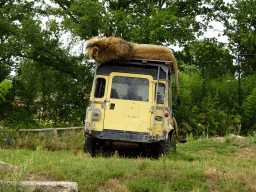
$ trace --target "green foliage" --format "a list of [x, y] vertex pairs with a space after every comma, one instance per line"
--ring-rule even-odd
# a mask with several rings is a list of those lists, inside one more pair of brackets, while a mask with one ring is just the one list
[[[256, 27], [255, 29], [256, 23], [255, 17], [256, 13], [256, 8], [255, 10], [256, 5], [254, 0], [235, 0], [225, 6], [223, 1], [216, 1], [215, 14], [214, 19], [219, 20], [224, 26], [224, 35], [228, 37], [229, 41], [228, 48], [235, 54], [256, 54]], [[255, 60], [255, 56], [252, 56], [253, 60], [249, 56], [245, 56], [244, 61], [245, 67], [242, 67], [242, 71], [244, 71], [244, 75], [255, 73], [256, 69]], [[222, 2], [221, 5], [217, 5], [217, 2]]]
[[5, 97], [6, 95], [12, 87], [12, 82], [6, 79], [5, 79], [1, 82], [0, 83], [0, 103], [1, 101], [5, 102], [6, 101]]
[[6, 113], [6, 112], [11, 109], [11, 105], [13, 97], [11, 93], [12, 93], [13, 87], [13, 82], [7, 79], [5, 79], [1, 82], [0, 83], [0, 120], [6, 119], [5, 118], [7, 114]]
[[[256, 49], [255, 48], [255, 43], [256, 38], [255, 27], [254, 27], [256, 22], [255, 19], [256, 11], [255, 9], [256, 5], [254, 0], [242, 1], [237, 0], [233, 3], [228, 5], [229, 9], [229, 14], [236, 13], [232, 15], [232, 20], [228, 20], [227, 17], [225, 21], [226, 32], [231, 41], [236, 42], [234, 43], [239, 43], [239, 50], [243, 53], [255, 53]], [[235, 20], [237, 22], [232, 22]]]
[[237, 131], [240, 121], [240, 117], [233, 112], [219, 106], [218, 96], [213, 97], [209, 96], [204, 98], [201, 104], [195, 105], [197, 104], [192, 104], [187, 106], [181, 105], [178, 111], [177, 116], [181, 117], [178, 122], [180, 122], [181, 126], [181, 134], [189, 133], [193, 133], [194, 137], [207, 136], [222, 135], [222, 136], [234, 131]]
[[12, 69], [19, 60], [18, 56], [20, 52], [22, 52], [20, 45], [22, 41], [19, 37], [20, 26], [20, 22], [21, 22], [27, 19], [31, 13], [34, 15], [33, 11], [35, 10], [33, 7], [34, 3], [33, 1], [19, 0], [15, 1], [9, 0], [5, 0], [0, 2], [0, 83], [8, 76]]
[[12, 106], [11, 110], [7, 111], [6, 116], [4, 120], [8, 128], [13, 129], [22, 129], [26, 128], [31, 129], [37, 127], [38, 125], [33, 118], [33, 117], [29, 109], [24, 106]]
[[190, 42], [186, 44], [183, 50], [178, 54], [178, 58], [182, 59], [183, 62], [190, 65], [195, 65], [198, 69], [202, 69], [202, 75], [205, 79], [210, 78], [215, 78], [222, 77], [228, 75], [234, 75], [235, 71], [235, 69], [233, 65], [233, 60], [232, 62], [233, 57], [230, 55], [229, 50], [225, 49], [224, 46], [226, 44], [218, 42], [216, 38], [205, 38], [205, 39], [197, 41]]
[[38, 66], [33, 62], [29, 62], [29, 60], [25, 60], [23, 64], [21, 65], [17, 79], [19, 86], [17, 95], [19, 98], [25, 105], [29, 113], [39, 116], [40, 119], [45, 120], [53, 120], [55, 124], [59, 123], [63, 121], [70, 122], [77, 122], [79, 125], [82, 118], [83, 120], [85, 116], [85, 107], [87, 106], [88, 100], [85, 96], [89, 91], [88, 87], [90, 87], [92, 83], [84, 84], [74, 79], [68, 74], [63, 74], [52, 67]]
[[207, 94], [209, 94], [213, 95], [217, 94], [219, 99], [218, 98], [220, 105], [230, 110], [233, 110], [233, 108], [237, 108], [239, 105], [239, 83], [237, 79], [235, 77], [227, 75], [228, 76], [221, 77], [217, 79], [206, 80], [206, 90]]
[[[58, 22], [54, 19], [49, 19], [46, 24], [46, 28], [42, 28], [42, 22], [40, 16], [48, 16], [53, 15], [48, 12], [49, 8], [44, 9], [43, 1], [35, 5], [33, 1], [29, 3], [25, 1], [19, 1], [15, 4], [10, 1], [6, 1], [1, 5], [0, 10], [3, 14], [8, 15], [8, 19], [1, 19], [5, 28], [1, 28], [1, 38], [5, 40], [1, 42], [1, 49], [4, 49], [0, 52], [1, 69], [0, 75], [3, 69], [8, 69], [13, 66], [16, 61], [17, 65], [17, 74], [13, 79], [13, 87], [8, 105], [4, 106], [1, 117], [5, 118], [8, 126], [18, 126], [24, 128], [28, 127], [31, 123], [34, 124], [32, 115], [39, 113], [38, 110], [44, 108], [45, 115], [43, 118], [53, 119], [55, 122], [60, 121], [77, 121], [84, 118], [87, 100], [84, 96], [90, 92], [92, 82], [92, 76], [91, 72], [92, 64], [85, 61], [88, 57], [84, 54], [74, 55], [71, 51], [77, 41], [73, 41], [64, 47], [61, 39], [63, 30]], [[24, 107], [11, 106], [15, 95], [15, 100]], [[20, 18], [16, 18], [15, 13], [19, 13]], [[42, 101], [37, 99], [42, 96]], [[6, 53], [2, 56], [1, 53]]]
[[187, 4], [179, 1], [151, 1], [153, 2], [132, 0], [126, 1], [121, 0], [115, 1], [111, 1], [105, 0], [101, 2], [93, 1], [81, 1], [83, 0], [67, 2], [68, 1], [51, 0], [60, 6], [57, 10], [49, 7], [49, 12], [63, 15], [65, 19], [63, 23], [65, 28], [69, 29], [82, 38], [87, 39], [93, 36], [100, 34], [104, 36], [119, 36], [125, 39], [139, 43], [148, 43], [161, 44], [165, 42], [174, 44], [178, 43], [183, 44], [187, 41], [194, 40], [196, 37], [195, 33], [202, 34], [202, 31], [206, 26], [195, 19], [197, 15], [205, 15], [206, 5], [199, 1], [190, 0]]
[[193, 134], [191, 133], [189, 134], [187, 134], [186, 137], [186, 141], [189, 142], [193, 141]]
[[64, 16], [63, 27], [64, 25], [65, 29], [69, 30], [74, 34], [72, 35], [77, 35], [81, 37], [83, 39], [87, 39], [92, 36], [97, 36], [100, 28], [101, 28], [106, 25], [103, 18], [106, 13], [103, 4], [99, 2], [93, 0], [81, 1], [82, 0], [76, 1], [67, 1], [51, 0], [58, 5], [59, 5], [59, 8], [55, 8], [49, 7], [50, 14], [54, 14], [56, 13], [59, 15]]
[[[233, 65], [233, 59], [238, 57], [230, 55], [230, 49], [233, 53], [255, 53], [255, 27], [254, 10], [255, 4], [254, 0], [244, 1], [235, 0], [232, 4], [224, 4], [223, 0], [217, 1], [213, 0], [201, 1], [192, 0], [184, 1], [156, 1], [120, 0], [114, 1], [106, 0], [100, 1], [90, 0], [86, 1], [80, 0], [73, 1], [59, 0], [51, 0], [52, 4], [43, 1], [16, 0], [18, 1], [5, 0], [0, 5], [0, 63], [1, 67], [0, 76], [0, 82], [7, 78], [12, 68], [16, 66], [17, 74], [12, 80], [13, 86], [8, 89], [9, 93], [4, 96], [6, 100], [5, 105], [1, 105], [1, 118], [5, 118], [9, 126], [24, 127], [32, 127], [38, 125], [33, 119], [36, 114], [41, 120], [50, 121], [56, 125], [62, 122], [80, 123], [84, 117], [92, 82], [92, 72], [93, 64], [89, 62], [83, 50], [72, 53], [73, 49], [78, 43], [96, 35], [105, 36], [120, 36], [126, 40], [141, 43], [146, 43], [184, 46], [183, 50], [175, 54], [181, 71], [180, 78], [182, 104], [181, 108], [174, 103], [174, 111], [183, 135], [192, 132], [195, 137], [218, 134], [223, 135], [234, 130], [238, 131], [237, 126], [240, 122], [238, 96], [238, 82], [236, 76], [237, 67]], [[213, 38], [197, 41], [196, 37], [201, 36], [211, 20], [222, 21], [225, 27], [225, 33], [231, 41], [227, 47]], [[242, 87], [243, 97], [249, 95], [255, 86], [254, 76], [255, 60], [248, 57], [243, 57], [242, 76]], [[71, 42], [63, 42], [62, 37], [63, 33], [71, 33]], [[14, 99], [20, 101], [22, 107], [12, 105]], [[43, 27], [42, 17], [49, 18]], [[204, 22], [196, 20], [199, 15]], [[3, 95], [0, 90], [1, 100]]]
[[245, 126], [245, 128], [246, 132], [251, 134], [256, 128], [256, 121], [255, 117], [256, 111], [256, 88], [255, 88], [252, 93], [252, 94], [247, 97], [243, 103], [242, 108], [242, 118], [243, 126]]
[[227, 134], [234, 130], [234, 126], [236, 126], [236, 121], [234, 120], [235, 116], [231, 113], [224, 109], [220, 107], [220, 104], [218, 100], [218, 95], [215, 95], [215, 97], [209, 96], [204, 99], [202, 103], [202, 110], [200, 114], [198, 115], [199, 117], [199, 123], [205, 127], [205, 134], [210, 135], [218, 135], [222, 136]]
[[251, 74], [253, 75], [249, 75], [241, 80], [242, 97], [244, 99], [247, 99], [245, 98], [252, 94], [253, 91], [256, 87], [256, 74]]
[[[238, 100], [237, 89], [234, 89], [235, 85], [238, 84], [237, 80], [229, 76], [221, 77], [211, 80], [203, 81], [201, 74], [201, 70], [197, 70], [195, 65], [190, 65], [188, 66], [184, 66], [184, 71], [181, 72], [179, 76], [180, 83], [182, 104], [179, 106], [174, 105], [175, 116], [179, 125], [180, 130], [180, 134], [184, 135], [188, 134], [193, 133], [195, 138], [202, 136], [225, 135], [231, 132], [239, 132], [240, 117], [238, 111], [234, 109], [238, 104]], [[205, 81], [205, 88], [203, 88], [203, 84]]]

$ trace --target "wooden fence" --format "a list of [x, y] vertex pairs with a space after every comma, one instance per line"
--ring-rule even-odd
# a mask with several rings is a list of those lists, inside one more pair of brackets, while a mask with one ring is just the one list
[[56, 138], [58, 135], [58, 131], [74, 130], [79, 129], [84, 129], [84, 127], [68, 127], [66, 128], [50, 128], [34, 129], [16, 129], [18, 130], [10, 129], [0, 129], [0, 132], [17, 132], [17, 136], [19, 136], [19, 133], [22, 132], [39, 132], [50, 131], [54, 131], [54, 134]]

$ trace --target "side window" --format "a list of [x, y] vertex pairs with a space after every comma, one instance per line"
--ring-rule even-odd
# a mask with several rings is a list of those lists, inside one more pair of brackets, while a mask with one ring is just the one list
[[[157, 99], [157, 103], [162, 104], [164, 103], [164, 99], [165, 89], [165, 84], [163, 83], [159, 83], [158, 86], [158, 92]], [[157, 85], [155, 85], [155, 91], [156, 93], [156, 89]], [[156, 99], [156, 95], [155, 93], [155, 97]]]
[[97, 78], [96, 80], [96, 84], [94, 97], [97, 98], [103, 98], [105, 93], [106, 81], [106, 79], [104, 78]]

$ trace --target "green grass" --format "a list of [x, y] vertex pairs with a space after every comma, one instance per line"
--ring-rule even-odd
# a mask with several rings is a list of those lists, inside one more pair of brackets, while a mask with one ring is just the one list
[[[5, 180], [12, 179], [21, 180], [28, 171], [30, 175], [42, 175], [50, 180], [72, 181], [77, 182], [80, 191], [159, 191], [247, 191], [256, 191], [256, 159], [256, 148], [255, 137], [240, 140], [225, 138], [222, 142], [211, 139], [207, 139], [192, 140], [184, 144], [177, 144], [177, 153], [171, 156], [159, 158], [158, 160], [154, 160], [146, 158], [124, 158], [117, 155], [108, 158], [102, 157], [92, 158], [89, 154], [85, 154], [80, 150], [45, 151], [43, 147], [39, 146], [36, 150], [10, 149], [0, 149], [0, 160], [10, 164], [19, 166], [21, 169], [14, 171], [20, 177], [10, 178], [10, 172], [1, 172], [0, 177]], [[21, 170], [25, 170], [21, 175]], [[233, 145], [234, 142], [239, 145]]]
[[[56, 138], [53, 131], [39, 132], [21, 132], [18, 138], [17, 133], [13, 132], [6, 132], [2, 134], [4, 135], [0, 135], [0, 147], [4, 148], [19, 149], [30, 149], [34, 150], [38, 148], [38, 147], [43, 149], [44, 150], [52, 151], [59, 150], [63, 150], [82, 149], [84, 145], [85, 137], [83, 136], [84, 132], [84, 130], [68, 130], [64, 131], [58, 131], [58, 137]], [[14, 142], [12, 142], [12, 145], [8, 145], [6, 146], [2, 138], [14, 138]]]

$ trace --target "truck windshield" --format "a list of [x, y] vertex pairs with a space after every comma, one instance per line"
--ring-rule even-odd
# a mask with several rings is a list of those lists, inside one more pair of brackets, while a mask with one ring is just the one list
[[118, 76], [114, 76], [112, 82], [111, 93], [110, 98], [115, 99], [131, 100], [138, 101], [146, 101], [147, 103], [149, 96], [149, 79], [130, 77]]

